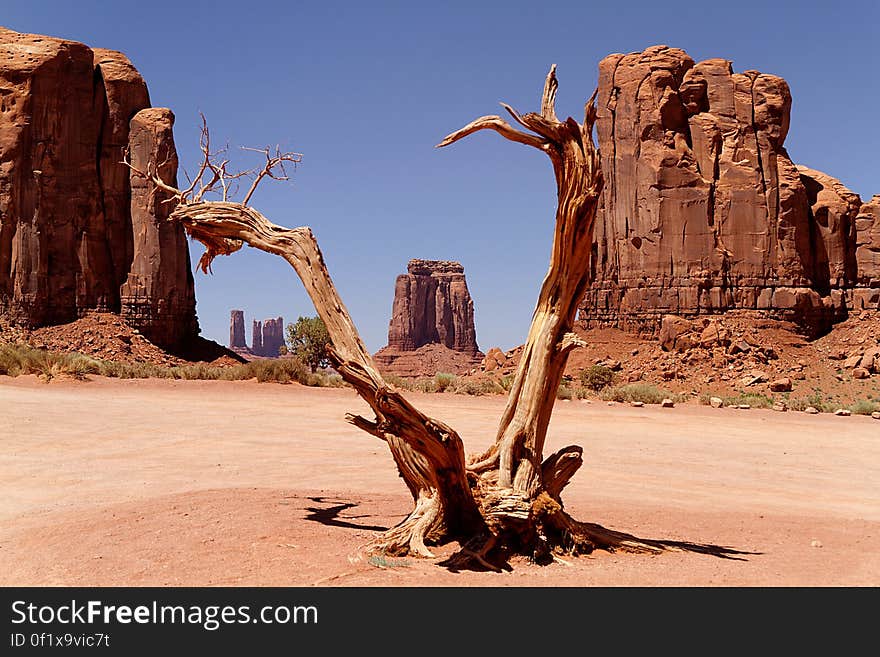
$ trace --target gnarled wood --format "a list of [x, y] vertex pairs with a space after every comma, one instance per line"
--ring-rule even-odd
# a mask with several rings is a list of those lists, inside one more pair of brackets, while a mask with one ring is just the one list
[[[570, 349], [578, 344], [572, 329], [579, 302], [588, 284], [593, 225], [603, 182], [598, 156], [592, 137], [592, 127], [596, 116], [592, 97], [587, 104], [583, 125], [571, 119], [561, 122], [555, 116], [556, 81], [555, 64], [547, 75], [539, 114], [529, 113], [521, 116], [509, 106], [504, 106], [518, 123], [538, 134], [553, 165], [557, 184], [558, 200], [554, 238], [549, 269], [541, 289], [528, 336], [510, 392], [495, 443], [488, 453], [471, 466], [472, 472], [498, 466], [498, 487], [510, 487], [531, 498], [542, 489], [542, 451], [551, 414]], [[446, 146], [478, 129], [493, 129], [510, 140], [510, 129], [499, 130], [495, 123], [479, 121], [450, 135], [438, 145]]]
[[235, 252], [244, 244], [284, 257], [296, 271], [326, 327], [332, 343], [329, 353], [332, 363], [344, 380], [353, 386], [375, 414], [375, 421], [350, 415], [354, 425], [386, 441], [400, 473], [417, 504], [409, 517], [377, 541], [376, 546], [387, 552], [431, 555], [424, 542], [470, 535], [482, 531], [483, 522], [466, 477], [463, 443], [457, 433], [442, 422], [424, 415], [413, 406], [380, 375], [330, 277], [320, 250], [311, 230], [307, 227], [287, 229], [273, 224], [253, 208], [233, 202], [198, 202], [178, 205], [171, 218], [183, 223], [189, 233], [207, 247], [199, 265], [207, 272], [214, 257]]
[[[438, 146], [447, 146], [479, 130], [492, 130], [512, 141], [540, 149], [550, 157], [556, 179], [558, 196], [553, 248], [528, 335], [493, 447], [466, 465], [463, 443], [454, 429], [420, 412], [379, 374], [333, 284], [316, 241], [309, 227], [289, 229], [274, 225], [247, 204], [226, 201], [225, 164], [213, 165], [206, 143], [203, 148], [207, 161], [199, 173], [214, 172], [214, 177], [197, 192], [170, 190], [178, 204], [170, 219], [182, 222], [190, 234], [207, 247], [199, 266], [207, 272], [215, 256], [235, 253], [244, 243], [286, 259], [297, 272], [329, 333], [328, 353], [333, 366], [369, 406], [375, 418], [348, 414], [349, 423], [385, 441], [415, 503], [407, 519], [378, 537], [369, 547], [387, 553], [432, 556], [428, 544], [458, 538], [462, 549], [444, 563], [452, 568], [467, 566], [498, 569], [493, 560], [512, 551], [527, 554], [539, 562], [551, 560], [554, 551], [585, 552], [597, 548], [648, 551], [663, 549], [662, 542], [646, 541], [596, 525], [575, 521], [564, 511], [560, 493], [583, 463], [581, 447], [570, 446], [543, 460], [546, 432], [569, 352], [582, 343], [572, 330], [577, 306], [588, 284], [593, 224], [603, 180], [591, 133], [596, 114], [592, 99], [587, 103], [583, 123], [555, 117], [557, 83], [554, 65], [545, 82], [540, 113], [521, 114], [503, 104], [516, 123], [535, 134], [519, 131], [498, 116], [484, 116], [445, 138]], [[247, 200], [263, 177], [280, 178], [271, 172], [285, 160], [273, 160], [266, 149], [267, 164], [247, 193]], [[217, 183], [223, 187], [223, 201], [207, 202], [201, 199]]]

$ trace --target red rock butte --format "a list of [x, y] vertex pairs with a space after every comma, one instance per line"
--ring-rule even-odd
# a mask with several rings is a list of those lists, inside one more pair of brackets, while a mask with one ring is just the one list
[[596, 127], [605, 178], [602, 206], [597, 216], [593, 249], [594, 282], [581, 305], [580, 319], [589, 325], [614, 325], [631, 331], [653, 333], [666, 313], [688, 316], [719, 313], [731, 309], [753, 309], [797, 323], [809, 333], [822, 333], [853, 310], [876, 309], [880, 300], [880, 195], [866, 203], [831, 176], [793, 163], [785, 148], [792, 98], [784, 79], [752, 70], [734, 74], [730, 60], [712, 59], [697, 63], [680, 49], [657, 45], [639, 53], [609, 55], [600, 62]]
[[176, 186], [177, 157], [172, 132], [174, 117], [169, 109], [151, 108], [146, 83], [123, 53], [88, 47], [80, 43], [38, 35], [22, 34], [0, 27], [0, 295], [0, 312], [29, 328], [71, 322], [91, 311], [116, 313], [158, 345], [174, 346], [198, 334], [193, 280], [185, 234], [182, 227], [165, 221], [173, 208], [149, 181], [135, 177], [121, 161], [127, 148], [133, 165], [144, 169], [148, 161], [161, 163], [157, 173]]
[[[477, 346], [473, 302], [468, 289], [462, 265], [458, 262], [414, 259], [408, 262], [408, 273], [397, 276], [387, 346], [375, 354], [376, 361], [383, 369], [404, 375], [431, 374], [436, 372], [463, 373], [479, 362], [483, 355]], [[424, 372], [408, 357], [400, 358], [423, 349], [430, 364]], [[394, 367], [396, 362], [401, 368]]]

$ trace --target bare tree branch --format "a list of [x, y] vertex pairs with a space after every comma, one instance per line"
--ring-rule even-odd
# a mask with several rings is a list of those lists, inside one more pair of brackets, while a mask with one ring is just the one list
[[545, 141], [537, 137], [516, 130], [499, 116], [493, 115], [478, 118], [466, 126], [444, 138], [436, 147], [439, 148], [447, 146], [477, 131], [486, 129], [493, 130], [510, 140], [544, 150], [546, 145]]

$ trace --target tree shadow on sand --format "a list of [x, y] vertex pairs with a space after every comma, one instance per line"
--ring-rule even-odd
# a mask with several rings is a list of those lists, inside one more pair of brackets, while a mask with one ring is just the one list
[[[340, 502], [332, 506], [322, 508], [310, 507], [306, 507], [304, 510], [310, 513], [303, 519], [321, 523], [325, 525], [352, 529], [356, 529], [374, 531], [385, 531], [389, 528], [385, 526], [356, 524], [340, 518], [339, 514], [348, 509], [355, 508], [358, 504], [351, 502], [347, 502], [340, 500], [334, 500], [319, 496], [307, 498], [318, 504], [324, 504]], [[368, 514], [362, 515], [352, 515], [346, 517], [351, 519], [366, 518], [373, 517]]]
[[[664, 552], [687, 552], [707, 555], [726, 560], [747, 561], [747, 556], [760, 555], [761, 552], [741, 550], [732, 547], [706, 543], [660, 539], [643, 538], [624, 532], [607, 529], [595, 523], [580, 523], [585, 527], [614, 538], [619, 542], [620, 550], [626, 552], [628, 544], [641, 546], [635, 552], [658, 554]], [[465, 570], [482, 571], [488, 570], [501, 571], [509, 571], [513, 569], [508, 562], [510, 554], [499, 550], [494, 553], [493, 557], [486, 560], [476, 560], [467, 558], [473, 554], [472, 546], [465, 544], [457, 552], [438, 564], [453, 572]], [[545, 563], [549, 563], [555, 559], [552, 555], [546, 555]]]

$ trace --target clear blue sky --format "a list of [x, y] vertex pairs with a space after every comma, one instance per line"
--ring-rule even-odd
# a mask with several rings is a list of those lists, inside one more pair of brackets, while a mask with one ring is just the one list
[[[442, 137], [480, 115], [498, 113], [501, 99], [522, 111], [535, 111], [547, 68], [556, 62], [560, 81], [558, 114], [581, 117], [583, 103], [596, 85], [597, 62], [608, 53], [637, 51], [658, 43], [684, 48], [694, 59], [731, 58], [736, 71], [754, 69], [782, 76], [790, 83], [794, 100], [787, 148], [794, 161], [832, 174], [864, 198], [880, 192], [879, 4], [874, 0], [826, 2], [675, 2], [430, 2], [171, 2], [5, 1], [0, 22], [11, 29], [54, 35], [125, 52], [147, 80], [153, 105], [171, 107], [177, 116], [175, 135], [182, 164], [197, 162], [198, 111], [206, 113], [214, 138], [235, 145], [277, 144], [305, 155], [292, 184], [266, 185], [252, 203], [278, 225], [313, 227], [331, 273], [370, 350], [385, 345], [395, 277], [412, 257], [462, 261], [474, 302], [480, 348], [516, 346], [524, 340], [549, 253], [555, 197], [551, 167], [543, 154], [488, 133], [479, 133], [445, 150], [432, 148]], [[249, 332], [250, 320], [283, 315], [287, 322], [315, 312], [289, 265], [275, 257], [250, 249], [214, 262], [214, 276], [195, 275], [202, 335], [226, 344], [230, 308], [244, 308]]]

